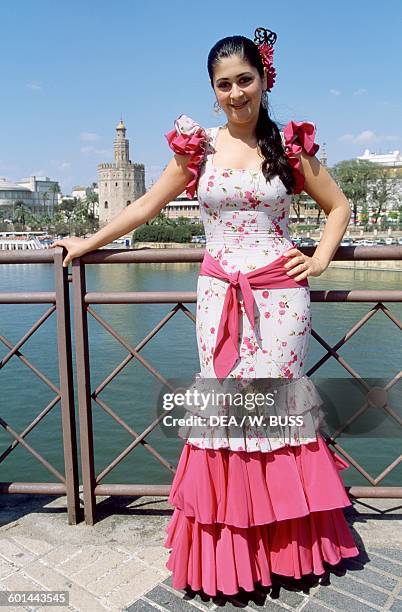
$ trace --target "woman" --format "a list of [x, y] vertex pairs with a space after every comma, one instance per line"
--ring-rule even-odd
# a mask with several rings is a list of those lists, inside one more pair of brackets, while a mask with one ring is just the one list
[[[314, 156], [319, 146], [314, 142], [315, 128], [310, 122], [289, 122], [284, 130], [284, 142], [267, 109], [267, 93], [274, 85], [273, 48], [277, 35], [263, 28], [256, 29], [254, 41], [240, 35], [218, 40], [208, 55], [208, 72], [218, 106], [226, 114], [226, 125], [204, 129], [188, 116], [180, 115], [166, 137], [175, 154], [156, 184], [145, 194], [89, 239], [70, 238], [54, 242], [68, 250], [63, 266], [74, 258], [104, 245], [153, 218], [169, 202], [185, 190], [191, 198], [196, 190], [207, 241], [197, 287], [197, 337], [201, 369], [197, 381], [214, 380], [276, 379], [295, 382], [284, 387], [286, 402], [307, 418], [322, 401], [303, 371], [311, 329], [308, 276], [319, 276], [327, 268], [340, 243], [350, 219], [350, 207], [343, 193]], [[199, 589], [212, 596], [219, 592], [232, 596], [242, 589], [252, 591], [260, 585], [271, 586], [273, 573], [296, 578], [309, 574], [323, 575], [326, 566], [359, 554], [343, 514], [343, 508], [351, 504], [338, 471], [349, 465], [328, 447], [318, 431], [305, 435], [303, 428], [284, 428], [274, 434], [267, 428], [245, 425], [234, 435], [225, 427], [188, 431], [168, 500], [176, 507], [167, 529], [166, 547], [173, 549], [166, 566], [173, 571], [173, 587]], [[311, 257], [300, 252], [290, 240], [287, 224], [292, 194], [304, 189], [326, 213], [327, 220], [321, 241]]]

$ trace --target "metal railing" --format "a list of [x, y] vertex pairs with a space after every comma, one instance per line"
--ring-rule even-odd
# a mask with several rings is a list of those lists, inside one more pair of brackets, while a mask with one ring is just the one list
[[[4, 450], [0, 448], [0, 475], [2, 462], [20, 445], [55, 478], [55, 482], [28, 482], [24, 481], [0, 482], [0, 493], [20, 493], [66, 495], [68, 520], [69, 524], [76, 524], [79, 519], [80, 503], [73, 382], [69, 293], [67, 268], [62, 267], [62, 249], [53, 252], [43, 249], [28, 251], [10, 252], [0, 251], [0, 264], [54, 264], [54, 291], [48, 292], [31, 291], [17, 292], [0, 292], [0, 304], [43, 304], [48, 306], [39, 318], [15, 344], [3, 335], [0, 326], [0, 345], [7, 349], [0, 361], [0, 371], [3, 377], [6, 373], [6, 367], [11, 359], [17, 359], [32, 371], [55, 395], [47, 405], [40, 407], [37, 416], [20, 432], [16, 431], [5, 413], [5, 407], [1, 401], [0, 424], [13, 440]], [[24, 345], [54, 313], [57, 320], [57, 344], [60, 387], [52, 381], [24, 355]], [[59, 402], [61, 411], [64, 469], [63, 474], [39, 453], [26, 439], [34, 428], [38, 428], [49, 413], [55, 410]]]
[[[130, 292], [88, 292], [86, 288], [86, 265], [130, 263], [201, 263], [206, 249], [144, 249], [133, 250], [101, 249], [72, 260], [72, 273], [77, 390], [81, 449], [81, 463], [85, 521], [92, 526], [96, 518], [96, 496], [115, 495], [169, 495], [170, 485], [145, 484], [104, 484], [104, 478], [112, 473], [116, 466], [140, 445], [173, 476], [175, 468], [146, 438], [157, 426], [162, 417], [155, 418], [141, 433], [135, 430], [101, 397], [101, 393], [132, 359], [136, 360], [160, 383], [170, 388], [169, 382], [157, 368], [141, 354], [142, 350], [180, 310], [195, 323], [195, 317], [185, 304], [196, 303], [196, 291]], [[77, 451], [75, 442], [71, 360], [70, 325], [68, 310], [67, 269], [62, 267], [62, 260], [67, 252], [59, 246], [50, 252], [10, 253], [0, 254], [0, 263], [44, 263], [54, 262], [56, 285], [55, 293], [0, 294], [0, 303], [51, 303], [52, 307], [41, 318], [40, 322], [56, 310], [58, 317], [59, 368], [61, 384], [53, 404], [61, 399], [63, 419], [63, 442], [66, 477], [60, 474], [23, 441], [27, 430], [19, 434], [1, 418], [0, 423], [16, 440], [5, 452], [10, 453], [16, 444], [21, 443], [57, 477], [59, 484], [37, 483], [0, 483], [0, 492], [21, 492], [67, 494], [69, 523], [76, 522], [78, 504]], [[383, 302], [402, 302], [402, 290], [345, 290], [327, 291], [311, 290], [311, 301], [328, 303], [339, 302], [361, 302], [373, 304], [372, 308], [332, 346], [312, 328], [312, 335], [327, 352], [307, 372], [308, 377], [333, 357], [353, 377], [361, 379], [352, 366], [337, 351], [366, 323], [381, 310], [401, 332], [402, 325], [396, 316]], [[170, 309], [154, 327], [134, 347], [119, 333], [91, 306], [97, 304], [145, 304], [171, 304]], [[127, 355], [96, 388], [91, 389], [91, 366], [89, 354], [88, 315], [92, 317], [127, 351]], [[130, 444], [111, 461], [100, 473], [96, 474], [92, 414], [92, 400], [133, 438]], [[371, 485], [348, 487], [349, 495], [356, 497], [387, 497], [402, 498], [402, 486], [381, 486], [381, 481], [402, 462], [402, 455], [394, 459], [381, 474], [375, 477], [367, 472], [336, 440], [351, 421], [360, 417], [368, 407], [364, 406], [348, 422], [341, 425], [328, 441]], [[375, 247], [340, 247], [333, 260], [348, 261], [387, 260], [402, 260], [402, 246], [379, 246]], [[0, 339], [10, 350], [0, 363], [2, 368], [13, 353], [26, 360], [20, 352], [25, 336], [14, 347], [0, 335]], [[383, 408], [398, 427], [402, 427], [402, 420], [387, 405]], [[389, 390], [402, 376], [402, 370], [386, 383]], [[299, 250], [311, 256], [316, 247], [306, 247]], [[43, 418], [42, 413], [33, 422], [29, 432]], [[0, 455], [0, 466], [6, 454]], [[33, 334], [38, 325], [27, 333]]]

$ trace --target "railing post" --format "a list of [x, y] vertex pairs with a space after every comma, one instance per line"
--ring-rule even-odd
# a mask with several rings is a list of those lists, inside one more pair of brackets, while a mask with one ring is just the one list
[[68, 523], [75, 524], [81, 520], [80, 511], [79, 483], [74, 396], [72, 353], [69, 291], [68, 278], [68, 269], [62, 267], [63, 255], [62, 249], [57, 249], [54, 255], [57, 330], [58, 346], [58, 358], [61, 396], [61, 409], [63, 436], [64, 462], [65, 469]]
[[85, 301], [86, 289], [85, 266], [80, 258], [74, 258], [72, 264], [73, 295], [74, 305], [74, 325], [76, 352], [76, 363], [78, 394], [78, 401], [80, 432], [81, 464], [82, 468], [84, 508], [85, 522], [90, 525], [94, 525], [95, 517], [96, 502], [94, 492], [95, 482], [93, 435], [91, 398], [89, 352], [87, 313]]

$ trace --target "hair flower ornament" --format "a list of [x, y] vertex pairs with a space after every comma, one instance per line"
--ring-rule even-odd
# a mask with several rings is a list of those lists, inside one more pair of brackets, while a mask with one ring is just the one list
[[273, 56], [274, 52], [273, 45], [275, 44], [277, 37], [276, 33], [262, 27], [256, 29], [254, 35], [254, 42], [257, 46], [259, 50], [262, 61], [267, 73], [267, 91], [271, 91], [271, 90], [275, 83], [276, 75], [276, 71], [273, 65]]

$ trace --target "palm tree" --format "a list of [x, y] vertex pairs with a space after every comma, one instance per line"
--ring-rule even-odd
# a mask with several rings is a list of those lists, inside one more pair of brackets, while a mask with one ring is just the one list
[[55, 196], [59, 193], [60, 193], [60, 189], [59, 184], [55, 182], [56, 183], [53, 183], [50, 190], [52, 194], [52, 211], [54, 215], [55, 200]]
[[15, 203], [13, 213], [13, 224], [21, 224], [21, 226], [25, 226], [26, 220], [31, 214], [29, 209], [25, 205], [25, 203], [21, 200], [17, 200]]
[[94, 217], [95, 211], [95, 205], [98, 201], [98, 194], [92, 191], [88, 193], [86, 197], [86, 201], [88, 206], [88, 213], [92, 215], [92, 217]]
[[[49, 195], [47, 191], [45, 191], [42, 195], [42, 197], [44, 205], [44, 210], [46, 213], [46, 203], [49, 199]], [[47, 211], [47, 214], [49, 214], [49, 211]]]

